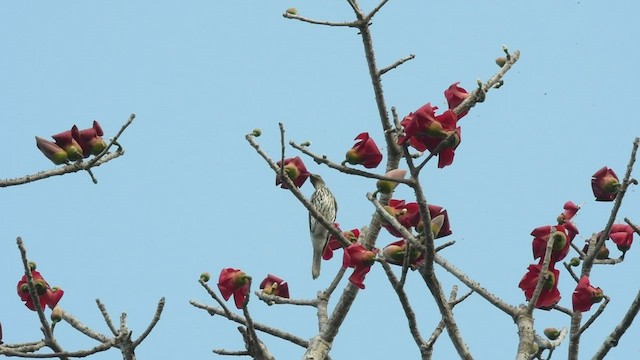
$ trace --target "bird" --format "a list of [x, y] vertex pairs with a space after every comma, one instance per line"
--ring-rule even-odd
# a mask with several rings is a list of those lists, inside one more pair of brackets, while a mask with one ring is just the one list
[[[326, 185], [323, 179], [317, 174], [311, 174], [310, 177], [311, 182], [315, 189], [310, 198], [311, 205], [324, 217], [326, 221], [332, 224], [335, 221], [337, 212], [337, 203], [335, 198]], [[313, 248], [312, 269], [312, 276], [314, 280], [319, 277], [323, 252], [328, 242], [330, 234], [328, 229], [325, 227], [309, 213], [309, 225], [312, 244]]]

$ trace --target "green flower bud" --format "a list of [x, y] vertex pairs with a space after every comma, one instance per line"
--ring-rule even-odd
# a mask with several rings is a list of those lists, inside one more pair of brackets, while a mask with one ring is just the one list
[[555, 340], [559, 337], [560, 333], [560, 331], [555, 328], [545, 328], [544, 331], [545, 336], [549, 339], [551, 340]]

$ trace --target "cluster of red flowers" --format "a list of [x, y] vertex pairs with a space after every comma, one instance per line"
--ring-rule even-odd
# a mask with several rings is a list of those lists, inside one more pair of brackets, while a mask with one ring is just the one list
[[[31, 275], [32, 273], [33, 282], [35, 286], [36, 294], [38, 297], [41, 308], [44, 309], [47, 305], [50, 309], [54, 309], [57, 304], [63, 296], [64, 292], [63, 290], [56, 287], [51, 288], [38, 271], [32, 270]], [[17, 285], [17, 292], [21, 300], [25, 302], [25, 306], [31, 310], [35, 311], [36, 310], [34, 302], [29, 293], [27, 277], [24, 274]]]
[[[605, 166], [600, 169], [592, 176], [591, 183], [593, 193], [597, 201], [614, 201], [622, 186], [615, 172], [611, 169]], [[618, 249], [624, 253], [630, 249], [633, 239], [634, 230], [629, 224], [613, 224], [608, 237], [616, 244]], [[608, 251], [604, 245], [598, 254], [598, 258], [608, 258]]]
[[75, 124], [71, 129], [52, 136], [55, 142], [52, 142], [36, 136], [36, 143], [41, 152], [55, 164], [58, 165], [71, 161], [76, 161], [94, 155], [100, 154], [105, 148], [106, 144], [102, 137], [104, 133], [98, 122], [94, 120], [92, 127], [80, 131]]
[[[534, 259], [540, 259], [538, 264], [533, 264], [528, 267], [528, 271], [518, 285], [524, 292], [527, 300], [531, 300], [541, 273], [548, 241], [552, 238], [553, 242], [547, 273], [542, 274], [545, 278], [542, 291], [535, 305], [537, 308], [549, 309], [556, 305], [560, 299], [560, 293], [557, 287], [559, 275], [559, 271], [555, 269], [555, 264], [565, 258], [568, 254], [571, 242], [579, 232], [571, 220], [580, 208], [570, 201], [564, 204], [564, 212], [557, 217], [558, 225], [537, 227], [531, 234], [534, 238], [532, 246]], [[591, 183], [593, 193], [596, 201], [614, 201], [622, 186], [617, 176], [613, 170], [605, 166], [600, 169], [592, 176]], [[574, 311], [588, 311], [594, 303], [601, 301], [604, 295], [600, 288], [592, 286], [587, 276], [583, 276], [578, 282], [577, 286], [572, 295], [572, 303]], [[612, 240], [623, 253], [630, 249], [633, 239], [634, 228], [627, 224], [613, 224], [607, 238]], [[610, 255], [605, 243], [599, 250], [595, 257], [597, 259], [607, 259]], [[583, 250], [584, 254], [588, 253], [590, 245], [588, 241]], [[595, 238], [599, 240], [603, 234], [599, 233]]]
[[564, 206], [564, 210], [562, 214], [557, 217], [558, 225], [548, 226], [542, 226], [533, 230], [531, 234], [534, 238], [532, 245], [534, 259], [539, 259], [539, 263], [530, 265], [527, 272], [519, 283], [519, 287], [524, 291], [526, 300], [531, 300], [537, 283], [541, 273], [547, 246], [550, 238], [553, 242], [550, 261], [546, 273], [542, 274], [545, 278], [542, 291], [535, 305], [537, 308], [546, 309], [550, 309], [560, 301], [560, 293], [558, 289], [559, 271], [555, 268], [555, 264], [565, 258], [569, 251], [571, 242], [578, 233], [578, 229], [571, 221], [580, 208], [569, 200]]
[[[378, 166], [382, 159], [382, 155], [373, 139], [369, 137], [368, 132], [364, 132], [355, 137], [356, 144], [351, 149], [347, 151], [343, 165], [348, 162], [349, 164], [356, 165], [360, 164], [367, 168], [374, 168]], [[284, 172], [286, 176], [290, 178], [297, 187], [301, 187], [306, 181], [310, 175], [300, 156], [293, 158], [288, 158], [284, 159]], [[276, 186], [280, 185], [282, 189], [288, 188], [281, 178], [280, 174], [276, 174]], [[282, 167], [282, 161], [277, 162], [278, 167]]]
[[[404, 200], [390, 199], [387, 206], [385, 206], [385, 210], [391, 215], [403, 226], [409, 230], [413, 228], [419, 233], [424, 231], [424, 225], [420, 216], [418, 203], [414, 202], [406, 203]], [[450, 227], [447, 211], [441, 207], [436, 205], [428, 205], [430, 215], [432, 222], [439, 217], [442, 219], [442, 225], [437, 229], [430, 229], [435, 230], [434, 237], [439, 238], [452, 234]], [[389, 231], [392, 236], [399, 237], [403, 235], [388, 222], [383, 222], [382, 226]]]
[[[238, 309], [243, 309], [249, 290], [251, 277], [244, 272], [238, 269], [228, 268], [221, 269], [221, 271], [217, 285], [224, 299], [227, 300], [233, 295], [235, 304]], [[268, 274], [266, 278], [260, 283], [260, 288], [266, 294], [289, 298], [289, 292], [287, 282], [272, 274]]]
[[[544, 226], [534, 229], [531, 234], [534, 238], [532, 246], [534, 259], [540, 259], [539, 263], [530, 265], [527, 272], [519, 283], [519, 287], [523, 290], [527, 300], [531, 300], [540, 275], [545, 277], [541, 293], [535, 305], [538, 308], [548, 310], [557, 304], [561, 297], [558, 288], [559, 272], [555, 267], [556, 263], [565, 258], [568, 254], [571, 242], [579, 232], [571, 220], [580, 208], [569, 200], [564, 206], [564, 212], [557, 217], [558, 225], [552, 226]], [[593, 304], [602, 300], [603, 296], [602, 290], [591, 285], [587, 276], [583, 276], [578, 283], [572, 297], [573, 310], [583, 312], [589, 310]], [[541, 274], [547, 245], [550, 238], [553, 242], [547, 273]]]
[[454, 83], [444, 92], [447, 100], [449, 109], [437, 116], [435, 112], [438, 108], [428, 103], [406, 116], [400, 123], [404, 128], [404, 135], [398, 138], [398, 144], [402, 145], [408, 142], [409, 145], [420, 151], [429, 150], [432, 154], [436, 149], [445, 139], [450, 138], [437, 153], [438, 157], [438, 167], [441, 168], [452, 164], [455, 154], [455, 150], [461, 141], [461, 127], [457, 126], [457, 121], [467, 114], [467, 110], [457, 115], [453, 110], [469, 96], [466, 90], [458, 86], [458, 83]]
[[[399, 223], [408, 230], [414, 229], [419, 233], [424, 232], [424, 225], [420, 216], [418, 203], [414, 202], [407, 203], [403, 200], [391, 199], [385, 209], [389, 214], [396, 218]], [[428, 205], [430, 216], [432, 220], [430, 228], [435, 238], [440, 238], [452, 234], [447, 211], [440, 206], [432, 205]], [[406, 239], [401, 239], [388, 245], [383, 249], [382, 254], [386, 261], [392, 264], [398, 265], [402, 265], [404, 260], [406, 249], [408, 245]], [[412, 249], [410, 254], [409, 265], [415, 267], [419, 266], [424, 259], [423, 254], [416, 249]], [[388, 222], [383, 220], [382, 225], [393, 236], [401, 238], [404, 236]]]
[[[364, 281], [365, 276], [369, 271], [375, 261], [377, 249], [370, 250], [366, 249], [363, 245], [357, 242], [360, 233], [358, 229], [353, 229], [342, 233], [345, 237], [350, 240], [353, 244], [344, 249], [343, 260], [343, 268], [354, 268], [353, 274], [349, 277], [349, 281], [353, 284], [363, 289], [365, 288]], [[218, 287], [224, 299], [228, 300], [233, 296], [236, 307], [239, 309], [243, 308], [246, 297], [248, 295], [251, 278], [244, 272], [238, 269], [226, 268], [221, 271], [218, 283]], [[289, 298], [289, 291], [287, 282], [274, 275], [270, 274], [260, 283], [260, 289], [263, 289], [263, 293], [282, 297]], [[335, 237], [331, 236], [323, 254], [323, 259], [328, 260], [333, 257], [333, 251], [344, 247]], [[338, 224], [333, 225], [338, 229]]]

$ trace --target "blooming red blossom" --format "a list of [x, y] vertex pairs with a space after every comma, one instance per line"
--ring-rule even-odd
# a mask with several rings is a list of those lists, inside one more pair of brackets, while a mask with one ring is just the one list
[[[430, 211], [430, 216], [432, 220], [439, 216], [443, 216], [444, 218], [442, 225], [439, 230], [434, 236], [435, 238], [439, 238], [447, 236], [453, 233], [450, 228], [449, 218], [448, 217], [447, 210], [439, 206], [435, 205], [428, 205], [429, 213]], [[420, 225], [417, 227], [420, 228]]]
[[[342, 248], [342, 244], [334, 235], [330, 235], [327, 245], [324, 250], [322, 257], [325, 260], [330, 260], [333, 256], [333, 251]], [[355, 243], [358, 239], [360, 235], [359, 229], [353, 229], [351, 230], [342, 232], [342, 235], [348, 239], [351, 243]], [[338, 228], [338, 224], [334, 224], [335, 227]]]
[[[408, 244], [406, 240], [402, 239], [392, 243], [388, 245], [382, 250], [382, 254], [385, 260], [390, 263], [396, 265], [403, 265], [405, 255]], [[424, 254], [417, 249], [411, 248], [410, 252], [409, 265], [414, 268], [419, 266], [424, 260]]]
[[564, 205], [563, 208], [564, 210], [562, 214], [558, 216], [558, 223], [561, 224], [572, 219], [577, 213], [579, 211], [580, 207], [571, 201], [567, 201]]
[[592, 305], [599, 302], [603, 299], [603, 291], [599, 288], [591, 286], [588, 276], [583, 276], [579, 281], [575, 290], [572, 295], [572, 300], [573, 310], [581, 312], [589, 311]]
[[343, 259], [343, 268], [349, 267], [354, 268], [353, 274], [349, 277], [349, 281], [354, 285], [359, 287], [361, 290], [365, 288], [364, 282], [365, 275], [369, 272], [371, 267], [375, 261], [376, 253], [376, 248], [374, 251], [368, 250], [360, 243], [354, 243], [345, 249]]
[[221, 271], [217, 285], [224, 299], [227, 300], [233, 295], [235, 304], [238, 309], [242, 309], [247, 295], [249, 291], [250, 279], [251, 279], [247, 274], [240, 270], [231, 268], [226, 268]]
[[532, 244], [534, 259], [543, 259], [545, 255], [547, 243], [550, 237], [554, 237], [554, 243], [551, 256], [551, 262], [554, 263], [565, 258], [569, 251], [571, 242], [574, 238], [577, 232], [569, 231], [562, 225], [557, 225], [555, 226], [542, 226], [533, 230], [531, 234], [534, 238]]
[[[400, 224], [409, 230], [410, 229], [418, 225], [420, 218], [418, 204], [414, 202], [410, 203], [406, 203], [404, 200], [390, 199], [388, 203], [385, 207], [385, 210], [391, 215], [397, 219]], [[403, 235], [390, 224], [387, 221], [383, 220], [381, 225], [388, 230], [391, 235], [397, 237], [402, 237]]]
[[[51, 310], [55, 307], [62, 297], [65, 291], [56, 287], [51, 288], [38, 271], [32, 270], [32, 276], [41, 308], [44, 309], [47, 305]], [[34, 302], [29, 293], [27, 277], [24, 274], [17, 285], [17, 292], [21, 300], [25, 302], [25, 306], [31, 310], [35, 311], [36, 310]]]
[[[301, 187], [310, 175], [305, 166], [301, 158], [297, 156], [294, 158], [290, 158], [284, 159], [284, 169], [285, 175], [289, 177], [297, 187]], [[286, 183], [282, 181], [279, 171], [276, 177], [276, 186], [280, 185], [284, 189], [288, 188], [287, 187]], [[277, 164], [280, 168], [282, 162], [278, 160]]]
[[402, 145], [408, 141], [410, 145], [420, 151], [428, 150], [433, 153], [437, 146], [446, 138], [451, 134], [452, 137], [443, 149], [438, 152], [438, 167], [442, 168], [452, 163], [455, 154], [455, 150], [461, 141], [461, 128], [456, 126], [458, 118], [456, 114], [451, 110], [447, 110], [443, 114], [436, 116], [435, 111], [438, 107], [433, 107], [428, 103], [413, 113], [411, 113], [401, 121], [405, 134], [398, 138], [398, 144]]
[[610, 233], [609, 237], [617, 246], [620, 251], [625, 252], [629, 250], [631, 246], [633, 239], [634, 230], [630, 225], [626, 224], [613, 224]]
[[573, 239], [579, 232], [575, 224], [570, 220], [576, 215], [580, 208], [580, 207], [571, 201], [567, 201], [563, 206], [564, 210], [557, 218], [558, 224], [564, 226], [567, 231], [571, 236]]
[[616, 197], [621, 187], [617, 176], [613, 170], [605, 166], [596, 172], [592, 177], [591, 182], [593, 193], [597, 201], [613, 201]]
[[80, 130], [74, 125], [71, 130], [73, 138], [76, 140], [83, 150], [83, 157], [86, 158], [92, 155], [99, 155], [106, 147], [106, 143], [102, 137], [104, 133], [98, 122], [94, 120], [91, 128]]
[[[420, 232], [424, 231], [424, 227], [420, 216], [418, 203], [414, 202], [406, 203], [404, 200], [390, 199], [388, 204], [385, 208], [387, 212], [396, 218], [400, 224], [409, 230], [413, 228]], [[444, 208], [436, 205], [428, 205], [430, 215], [432, 222], [439, 216], [443, 217], [441, 226], [437, 229], [431, 229], [438, 231], [434, 235], [435, 238], [439, 238], [450, 235], [452, 233], [447, 212]], [[404, 236], [389, 223], [383, 220], [381, 225], [388, 230], [391, 235], [398, 237]]]
[[372, 138], [370, 138], [368, 132], [363, 132], [354, 139], [358, 142], [346, 153], [346, 161], [353, 165], [361, 164], [367, 168], [374, 168], [378, 166], [382, 159], [382, 155], [377, 146]]
[[[546, 275], [548, 276], [543, 284], [543, 288], [535, 306], [537, 308], [548, 310], [558, 303], [560, 299], [560, 294], [557, 287], [559, 276], [559, 271], [550, 266]], [[519, 283], [519, 286], [524, 292], [526, 300], [531, 300], [542, 268], [542, 263], [529, 265], [527, 272]]]
[[263, 289], [263, 293], [277, 296], [285, 298], [289, 298], [289, 291], [287, 282], [276, 276], [269, 273], [266, 278], [262, 281], [260, 285], [260, 289]]
[[[448, 104], [448, 108], [452, 110], [462, 103], [465, 99], [469, 97], [468, 92], [463, 88], [457, 85], [461, 82], [457, 82], [453, 84], [448, 88], [444, 92], [444, 94]], [[458, 114], [458, 120], [464, 116], [468, 113], [468, 109]]]

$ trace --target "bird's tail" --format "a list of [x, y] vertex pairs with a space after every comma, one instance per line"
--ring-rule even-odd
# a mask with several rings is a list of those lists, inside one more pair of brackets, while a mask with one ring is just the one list
[[312, 275], [313, 279], [319, 278], [321, 265], [323, 250], [324, 252], [324, 246], [319, 247], [314, 244], [313, 254], [312, 265]]

